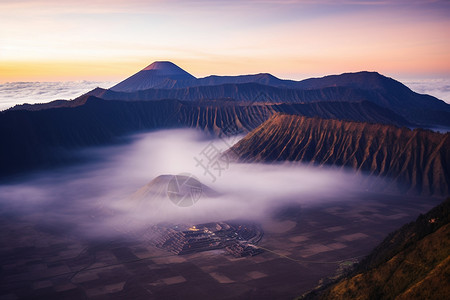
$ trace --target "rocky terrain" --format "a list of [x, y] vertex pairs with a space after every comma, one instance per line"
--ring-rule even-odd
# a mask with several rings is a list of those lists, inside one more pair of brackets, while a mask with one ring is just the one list
[[319, 116], [323, 118], [356, 120], [392, 124], [403, 126], [410, 125], [406, 120], [394, 113], [369, 102], [354, 103], [338, 102], [322, 102], [306, 104], [250, 104], [225, 101], [208, 101], [186, 102], [174, 100], [123, 102], [125, 101], [107, 101], [91, 96], [85, 96], [82, 103], [74, 107], [62, 107], [44, 108], [38, 105], [33, 105], [34, 110], [11, 110], [0, 112], [0, 138], [4, 147], [0, 147], [0, 177], [42, 166], [47, 166], [74, 160], [64, 152], [87, 146], [106, 145], [127, 134], [147, 130], [185, 127], [198, 129], [214, 135], [246, 133], [255, 128], [277, 112], [286, 112], [308, 116]]
[[250, 133], [230, 149], [229, 153], [235, 155], [242, 161], [249, 162], [260, 161], [269, 162], [292, 161], [306, 162], [318, 165], [332, 165], [349, 167], [367, 174], [389, 178], [388, 184], [394, 185], [402, 191], [429, 194], [445, 195], [449, 193], [450, 179], [449, 169], [450, 155], [450, 133], [442, 134], [420, 129], [413, 130], [386, 125], [302, 117], [297, 115], [277, 114]]

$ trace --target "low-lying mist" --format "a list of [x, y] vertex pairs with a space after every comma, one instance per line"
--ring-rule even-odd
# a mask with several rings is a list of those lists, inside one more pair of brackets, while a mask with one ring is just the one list
[[[230, 161], [227, 156], [216, 156], [219, 150], [223, 151], [238, 139], [212, 139], [195, 130], [181, 129], [157, 131], [133, 136], [130, 144], [84, 150], [83, 155], [100, 158], [95, 162], [43, 172], [17, 182], [0, 185], [0, 207], [2, 214], [28, 221], [50, 230], [80, 235], [89, 238], [110, 237], [116, 235], [140, 236], [135, 232], [140, 232], [153, 224], [164, 222], [176, 224], [182, 223], [195, 224], [212, 221], [223, 221], [237, 218], [262, 222], [271, 218], [273, 211], [285, 205], [299, 204], [303, 207], [333, 201], [347, 201], [365, 191], [363, 182], [368, 182], [367, 178], [344, 170], [307, 166], [299, 164], [243, 164]], [[173, 175], [181, 173], [192, 174], [201, 184], [202, 194], [197, 192], [191, 205], [179, 206], [167, 194], [168, 176], [149, 184], [154, 179], [161, 175]], [[188, 192], [195, 192], [188, 186]]]
[[16, 105], [27, 103], [31, 104], [42, 103], [46, 103], [54, 100], [63, 99], [72, 99], [81, 95], [97, 87], [108, 87], [114, 84], [114, 82], [84, 81], [48, 82], [12, 82], [0, 83], [0, 111], [5, 110]]

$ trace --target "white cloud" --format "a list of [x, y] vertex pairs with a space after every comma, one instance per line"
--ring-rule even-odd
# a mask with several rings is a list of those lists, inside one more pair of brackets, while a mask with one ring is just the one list
[[101, 87], [108, 88], [114, 84], [111, 82], [83, 81], [71, 81], [67, 82], [7, 82], [0, 85], [0, 111], [14, 106], [18, 104], [29, 103], [29, 104], [40, 103], [46, 103], [55, 100], [63, 99], [67, 100], [75, 98], [97, 87]]
[[450, 78], [442, 78], [438, 79], [425, 79], [407, 80], [403, 81], [404, 84], [414, 91], [423, 94], [429, 94], [450, 104]]
[[[271, 165], [263, 164], [232, 164], [219, 175], [214, 182], [194, 160], [212, 141], [216, 147], [224, 149], [222, 142], [218, 140], [212, 140], [195, 131], [194, 130], [165, 130], [136, 136], [132, 143], [118, 146], [91, 149], [84, 152], [89, 158], [102, 158], [100, 162], [59, 169], [51, 172], [44, 172], [17, 182], [0, 185], [0, 211], [7, 211], [37, 223], [45, 221], [47, 225], [65, 228], [74, 228], [79, 234], [105, 236], [146, 228], [150, 225], [162, 221], [176, 223], [198, 223], [210, 221], [218, 221], [244, 217], [251, 220], [267, 218], [269, 211], [287, 203], [295, 203], [304, 206], [315, 205], [329, 201], [348, 199], [359, 196], [363, 188], [362, 176], [340, 170], [310, 167], [296, 164]], [[193, 173], [202, 183], [219, 192], [220, 196], [211, 198], [203, 197], [192, 207], [178, 207], [167, 198], [155, 197], [145, 198], [137, 202], [130, 201], [130, 195], [159, 175], [179, 173]]]

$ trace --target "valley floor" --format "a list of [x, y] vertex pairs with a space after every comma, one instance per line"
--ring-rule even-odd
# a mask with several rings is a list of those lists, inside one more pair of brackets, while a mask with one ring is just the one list
[[365, 195], [357, 199], [334, 200], [324, 204], [302, 207], [301, 213], [294, 218], [288, 216], [284, 219], [268, 220], [263, 226], [265, 234], [258, 246], [265, 250], [262, 254], [253, 257], [235, 258], [221, 250], [217, 250], [178, 256], [152, 246], [146, 241], [84, 241], [76, 237], [50, 231], [40, 226], [2, 214], [0, 218], [0, 299], [217, 299], [291, 299], [315, 287], [321, 278], [332, 276], [343, 267], [365, 256], [390, 232], [411, 221], [437, 204], [438, 200], [378, 195]]

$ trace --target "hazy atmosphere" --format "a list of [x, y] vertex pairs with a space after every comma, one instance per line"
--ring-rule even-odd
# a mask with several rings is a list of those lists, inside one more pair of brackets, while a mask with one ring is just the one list
[[[130, 237], [129, 230], [144, 230], [150, 226], [161, 222], [193, 224], [223, 220], [238, 219], [256, 220], [260, 222], [270, 220], [273, 209], [294, 203], [307, 207], [335, 201], [342, 201], [342, 196], [346, 196], [346, 201], [356, 201], [361, 193], [365, 191], [368, 179], [344, 169], [319, 168], [311, 166], [290, 163], [269, 165], [261, 164], [245, 165], [228, 160], [224, 160], [220, 170], [207, 171], [197, 164], [196, 158], [201, 160], [201, 152], [212, 145], [223, 151], [230, 140], [214, 139], [194, 130], [181, 129], [179, 130], [166, 130], [132, 136], [130, 142], [123, 145], [83, 150], [79, 155], [100, 161], [40, 173], [1, 186], [1, 210], [44, 225], [50, 228], [81, 234], [84, 238], [108, 238], [120, 235]], [[176, 175], [183, 173], [193, 174], [200, 182], [206, 186], [204, 192], [193, 206], [181, 207], [171, 202], [167, 194], [167, 187], [163, 187], [163, 192], [152, 197], [133, 199], [132, 195], [141, 188], [160, 175]], [[213, 194], [207, 192], [206, 187], [214, 190]]]
[[450, 261], [450, 1], [446, 0], [120, 0], [0, 0], [0, 299], [88, 299], [223, 300], [450, 299], [449, 271]]
[[[73, 99], [97, 87], [108, 88], [117, 82], [103, 81], [70, 81], [68, 82], [7, 82], [0, 85], [0, 111], [14, 106], [14, 105], [26, 103], [32, 104], [37, 103], [44, 103], [61, 99]], [[416, 92], [434, 96], [450, 104], [450, 79], [429, 79], [417, 80], [406, 79], [403, 83]]]

